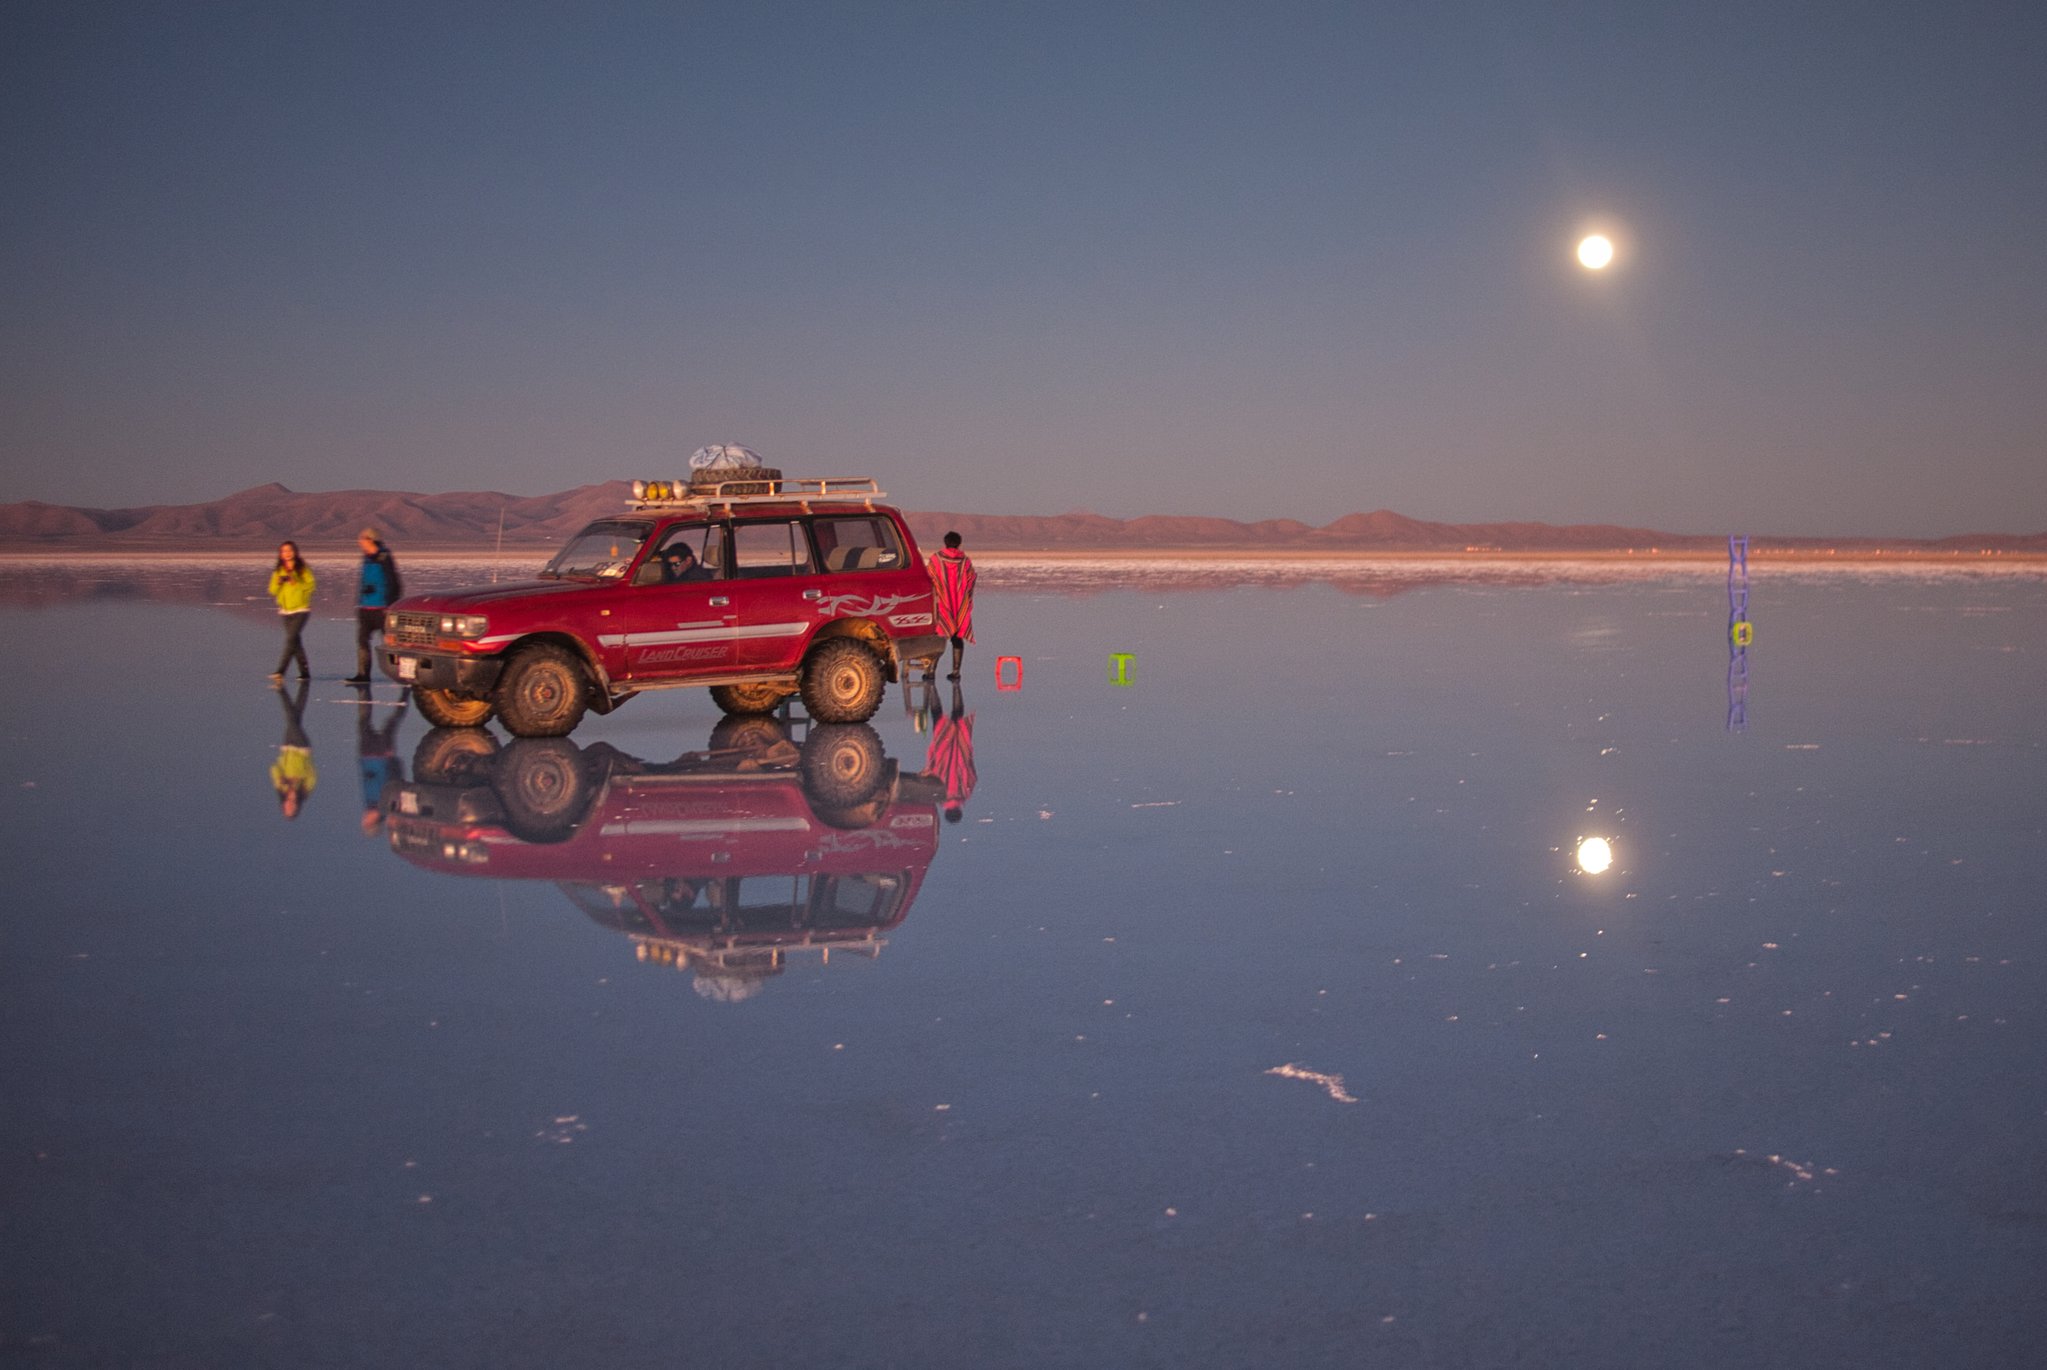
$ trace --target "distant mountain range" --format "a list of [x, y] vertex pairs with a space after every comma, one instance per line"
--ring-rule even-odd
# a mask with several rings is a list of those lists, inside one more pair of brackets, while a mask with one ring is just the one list
[[[312, 550], [351, 545], [362, 527], [376, 527], [397, 548], [417, 551], [539, 547], [560, 542], [593, 518], [625, 509], [627, 484], [615, 480], [533, 498], [485, 491], [426, 494], [362, 490], [302, 494], [274, 482], [203, 504], [94, 508], [27, 502], [0, 505], [0, 549], [11, 551], [190, 551], [256, 549], [291, 537]], [[1121, 520], [1083, 512], [1040, 517], [916, 511], [907, 516], [920, 542], [935, 546], [944, 530], [958, 530], [970, 550], [1069, 551], [1260, 550], [1302, 552], [1415, 552], [1471, 550], [1554, 553], [1711, 551], [1725, 547], [1724, 535], [1686, 534], [1609, 525], [1557, 525], [1535, 522], [1456, 524], [1429, 522], [1382, 510], [1349, 514], [1319, 527], [1292, 520], [1244, 522], [1220, 518], [1154, 515]], [[1756, 537], [1757, 548], [1834, 548], [1844, 552], [2047, 554], [2047, 532], [2028, 535], [1970, 534], [1931, 540], [1805, 537]]]
[[628, 494], [622, 480], [540, 497], [518, 497], [495, 492], [461, 492], [433, 495], [367, 490], [302, 493], [273, 482], [205, 503], [106, 509], [53, 505], [34, 501], [0, 505], [0, 545], [19, 550], [46, 548], [165, 550], [255, 547], [293, 538], [309, 548], [352, 545], [360, 528], [375, 527], [397, 546], [470, 549], [495, 545], [501, 524], [506, 544], [529, 546], [563, 540], [596, 516], [621, 510]]

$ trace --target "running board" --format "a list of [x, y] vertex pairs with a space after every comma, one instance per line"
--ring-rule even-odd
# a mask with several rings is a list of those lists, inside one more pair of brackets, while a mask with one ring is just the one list
[[619, 703], [634, 694], [664, 689], [760, 684], [773, 685], [793, 694], [798, 691], [800, 682], [797, 674], [727, 673], [729, 674], [694, 676], [687, 679], [664, 680], [660, 679], [613, 681], [612, 699]]

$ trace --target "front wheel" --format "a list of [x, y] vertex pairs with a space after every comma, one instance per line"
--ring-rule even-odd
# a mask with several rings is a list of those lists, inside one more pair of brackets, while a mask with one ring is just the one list
[[468, 787], [488, 783], [499, 745], [494, 735], [482, 728], [457, 728], [435, 727], [419, 741], [413, 757], [413, 778], [420, 783]]
[[710, 686], [711, 697], [721, 710], [729, 715], [765, 714], [775, 709], [787, 696], [787, 691], [773, 684], [749, 684]]
[[535, 844], [557, 843], [574, 834], [586, 815], [595, 793], [595, 768], [575, 744], [560, 738], [515, 739], [497, 758], [493, 786], [505, 814], [507, 830], [522, 841]]
[[758, 714], [727, 716], [711, 732], [708, 745], [710, 751], [736, 751], [756, 753], [789, 741], [788, 729], [779, 718]]
[[491, 719], [497, 708], [491, 699], [463, 695], [446, 689], [413, 689], [412, 697], [420, 713], [436, 727], [453, 728], [480, 728]]
[[565, 648], [543, 642], [520, 650], [509, 662], [499, 682], [495, 696], [499, 720], [516, 737], [559, 737], [570, 733], [582, 719], [587, 707], [587, 684], [581, 661]]
[[825, 723], [863, 723], [877, 711], [887, 682], [883, 663], [869, 647], [854, 638], [838, 637], [817, 644], [804, 663], [800, 693], [811, 719]]

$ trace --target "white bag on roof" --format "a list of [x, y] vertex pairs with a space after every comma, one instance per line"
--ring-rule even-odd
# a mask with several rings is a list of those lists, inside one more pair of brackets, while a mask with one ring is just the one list
[[765, 465], [759, 455], [750, 449], [740, 445], [707, 445], [696, 450], [689, 459], [692, 471], [758, 468]]

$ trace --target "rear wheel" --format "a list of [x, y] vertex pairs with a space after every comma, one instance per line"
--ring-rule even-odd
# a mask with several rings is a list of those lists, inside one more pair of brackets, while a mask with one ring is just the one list
[[749, 684], [710, 686], [711, 697], [721, 710], [730, 715], [762, 714], [772, 711], [787, 697], [787, 691], [775, 685], [755, 683]]
[[879, 708], [886, 682], [884, 665], [871, 649], [856, 639], [838, 636], [816, 645], [805, 662], [801, 680], [801, 697], [811, 719], [826, 723], [863, 723]]
[[828, 724], [815, 727], [806, 738], [801, 749], [800, 772], [804, 788], [816, 806], [838, 808], [859, 804], [873, 797], [886, 780], [888, 762], [881, 739], [871, 727], [864, 724]]
[[573, 834], [587, 811], [595, 787], [592, 782], [594, 768], [575, 744], [563, 738], [523, 738], [516, 740], [497, 757], [493, 786], [506, 816], [506, 827], [520, 840], [531, 843], [558, 843]]
[[459, 694], [455, 691], [442, 689], [413, 689], [412, 698], [421, 715], [437, 727], [456, 728], [480, 728], [492, 718], [496, 707], [492, 700]]
[[587, 685], [582, 663], [573, 653], [558, 645], [543, 643], [523, 648], [509, 662], [499, 682], [495, 696], [499, 718], [509, 732], [518, 737], [561, 737], [575, 729], [587, 709]]

